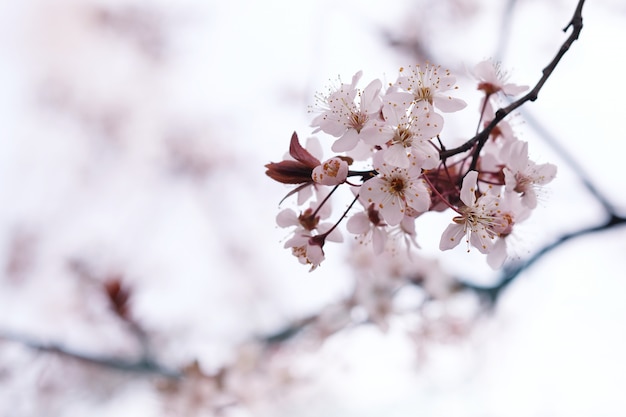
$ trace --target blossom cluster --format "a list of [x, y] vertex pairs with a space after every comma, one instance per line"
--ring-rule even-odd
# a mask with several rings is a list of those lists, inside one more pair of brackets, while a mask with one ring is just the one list
[[[472, 246], [486, 255], [491, 268], [499, 268], [507, 258], [507, 241], [518, 224], [526, 219], [537, 205], [537, 189], [555, 178], [557, 168], [550, 163], [538, 164], [528, 158], [528, 143], [518, 139], [506, 120], [490, 123], [496, 116], [499, 101], [504, 96], [516, 96], [528, 88], [507, 82], [508, 76], [494, 61], [486, 60], [474, 66], [473, 73], [483, 97], [479, 107], [479, 127], [484, 126], [484, 140], [479, 140], [478, 133], [459, 148], [446, 149], [441, 138], [445, 114], [460, 111], [468, 104], [457, 96], [456, 79], [448, 70], [429, 64], [401, 68], [397, 80], [385, 87], [378, 78], [359, 88], [362, 72], [355, 73], [350, 83], [342, 83], [317, 97], [317, 114], [312, 121], [313, 132], [331, 136], [333, 156], [324, 160], [320, 140], [311, 136], [303, 147], [295, 131], [292, 136], [288, 154], [283, 161], [266, 165], [268, 176], [279, 182], [295, 186], [285, 198], [297, 193], [297, 204], [304, 207], [299, 213], [288, 207], [277, 215], [278, 226], [291, 229], [291, 237], [284, 243], [301, 262], [315, 269], [324, 260], [324, 246], [327, 241], [342, 242], [343, 235], [338, 227], [345, 219], [345, 229], [364, 245], [370, 245], [375, 254], [394, 249], [400, 242], [416, 247], [416, 219], [425, 213], [453, 211], [450, 224], [442, 233], [439, 249], [450, 250], [465, 240], [468, 252]], [[331, 197], [342, 184], [350, 187], [354, 196], [351, 205], [333, 222], [326, 221], [332, 214]]]

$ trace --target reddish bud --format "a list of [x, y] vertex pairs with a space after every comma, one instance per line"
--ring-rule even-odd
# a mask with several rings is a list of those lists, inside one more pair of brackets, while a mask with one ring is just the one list
[[286, 160], [276, 163], [270, 163], [264, 166], [267, 168], [266, 175], [279, 182], [286, 184], [292, 184], [313, 183], [311, 175], [314, 168], [321, 164], [321, 162], [300, 145], [296, 132], [294, 132], [291, 139], [289, 153], [295, 160]]
[[111, 304], [112, 308], [118, 316], [125, 320], [129, 320], [129, 308], [128, 303], [130, 296], [130, 291], [123, 286], [119, 276], [114, 276], [106, 281], [104, 284], [104, 288]]

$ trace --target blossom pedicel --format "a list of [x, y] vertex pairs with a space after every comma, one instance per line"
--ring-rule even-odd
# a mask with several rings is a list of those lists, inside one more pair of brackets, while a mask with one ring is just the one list
[[[347, 217], [347, 232], [353, 234], [359, 243], [372, 246], [373, 253], [378, 254], [402, 242], [415, 247], [415, 220], [428, 211], [455, 211], [451, 223], [442, 233], [440, 250], [450, 250], [465, 240], [468, 252], [472, 246], [486, 255], [491, 268], [498, 268], [506, 261], [507, 237], [513, 233], [515, 225], [526, 219], [537, 205], [536, 189], [550, 182], [557, 173], [553, 164], [537, 164], [528, 158], [528, 144], [517, 139], [506, 121], [501, 120], [489, 133], [487, 141], [473, 143], [452, 153], [443, 147], [440, 136], [444, 123], [443, 113], [456, 112], [466, 107], [465, 101], [453, 96], [458, 91], [455, 76], [440, 67], [427, 64], [401, 68], [398, 79], [385, 90], [381, 81], [376, 78], [361, 90], [358, 86], [362, 73], [355, 74], [350, 84], [342, 84], [317, 98], [319, 114], [312, 121], [313, 133], [324, 133], [332, 138], [331, 150], [339, 154], [323, 160], [302, 146], [296, 133], [292, 135], [288, 159], [266, 165], [266, 174], [276, 181], [295, 186], [286, 196], [298, 193], [298, 205], [309, 204], [299, 215], [291, 209], [282, 210], [277, 219], [278, 225], [293, 230], [285, 244], [301, 262], [315, 269], [324, 259], [323, 248], [327, 240], [342, 242], [339, 226]], [[479, 126], [495, 119], [498, 95], [514, 96], [528, 89], [509, 82], [499, 64], [487, 60], [476, 65], [473, 73], [484, 96], [480, 107]], [[331, 216], [330, 200], [341, 185], [353, 188], [354, 200], [333, 222], [320, 223], [320, 219]], [[354, 169], [355, 160], [365, 164], [363, 169]], [[400, 235], [405, 239], [392, 239]]]

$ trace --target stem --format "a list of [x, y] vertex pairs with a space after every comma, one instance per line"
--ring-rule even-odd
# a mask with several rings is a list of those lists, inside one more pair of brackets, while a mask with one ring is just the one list
[[460, 214], [461, 214], [458, 208], [454, 207], [437, 189], [426, 175], [422, 175], [422, 176], [429, 185], [431, 188], [444, 204], [453, 210]]
[[320, 236], [324, 236], [324, 238], [334, 231], [337, 226], [341, 223], [358, 199], [359, 198], [359, 194], [357, 194], [353, 200], [349, 205], [342, 215], [334, 225], [326, 232], [322, 235]]
[[499, 282], [493, 286], [479, 286], [467, 283], [462, 283], [464, 288], [474, 291], [485, 298], [488, 303], [493, 306], [504, 289], [516, 279], [519, 274], [534, 264], [553, 250], [572, 239], [584, 236], [590, 234], [606, 230], [626, 224], [626, 217], [611, 215], [605, 223], [583, 229], [560, 236], [559, 238], [543, 247], [532, 256], [523, 262], [508, 268]]
[[379, 174], [378, 173], [377, 171], [372, 169], [372, 170], [355, 171], [351, 170], [348, 171], [348, 177], [359, 176], [360, 176], [363, 183]]
[[336, 184], [326, 197], [322, 200], [318, 206], [314, 211], [311, 216], [314, 217], [315, 217], [324, 204], [327, 202], [332, 195], [338, 188], [340, 184], [337, 185]]
[[486, 110], [488, 102], [488, 98], [492, 95], [487, 93], [485, 95], [480, 115], [478, 123], [476, 129], [476, 133], [474, 134], [478, 134], [480, 130], [480, 127], [484, 117], [484, 114]]
[[[583, 27], [582, 8], [585, 0], [579, 0], [574, 15], [564, 30], [565, 31], [571, 26], [572, 32], [562, 45], [554, 58], [542, 71], [542, 76], [532, 90], [524, 96], [505, 107], [497, 110], [494, 119], [480, 132], [462, 145], [458, 147], [440, 152], [440, 159], [445, 160], [450, 157], [469, 150], [475, 145], [478, 147], [473, 151], [479, 154], [490, 134], [497, 124], [512, 112], [527, 102], [536, 100], [540, 91], [562, 58], [572, 45], [578, 38]], [[472, 164], [475, 169], [475, 160], [473, 160]]]
[[99, 366], [123, 371], [150, 374], [157, 374], [164, 377], [177, 379], [182, 376], [181, 372], [167, 368], [159, 364], [149, 357], [144, 355], [138, 359], [134, 360], [114, 357], [93, 355], [82, 352], [54, 343], [44, 343], [29, 337], [9, 332], [0, 332], [0, 340], [15, 342], [35, 350], [50, 353], [54, 353], [65, 357]]

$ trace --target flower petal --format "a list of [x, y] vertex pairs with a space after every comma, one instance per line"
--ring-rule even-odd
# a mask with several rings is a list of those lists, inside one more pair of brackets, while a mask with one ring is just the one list
[[442, 235], [440, 242], [439, 248], [443, 251], [451, 249], [456, 247], [460, 243], [462, 239], [465, 234], [465, 229], [463, 225], [452, 223], [445, 229]]

